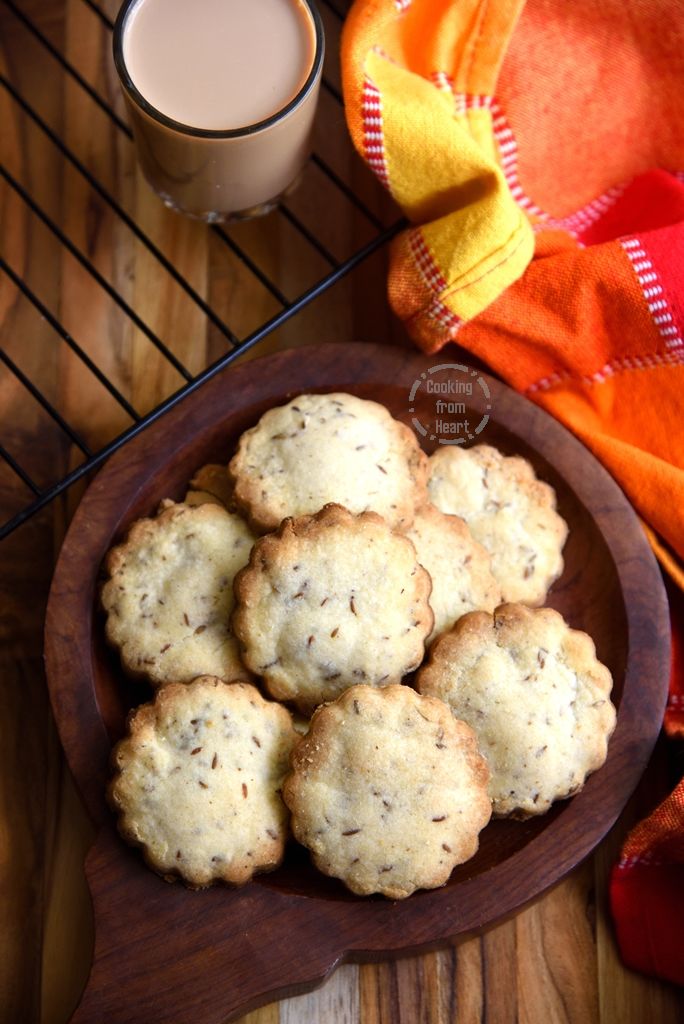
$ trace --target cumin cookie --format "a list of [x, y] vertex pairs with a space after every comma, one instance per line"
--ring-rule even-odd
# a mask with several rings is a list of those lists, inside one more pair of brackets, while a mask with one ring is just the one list
[[232, 490], [225, 465], [217, 464], [208, 464], [198, 469], [188, 485], [188, 490], [183, 500], [185, 504], [194, 505], [209, 503], [221, 505], [229, 510], [233, 511]]
[[251, 678], [242, 662], [230, 622], [233, 605], [233, 580], [237, 571], [246, 564], [254, 539], [244, 519], [213, 503], [192, 507], [182, 504], [165, 503], [156, 518], [142, 519], [132, 525], [124, 543], [110, 550], [105, 563], [109, 578], [101, 590], [101, 601], [107, 614], [106, 633], [108, 640], [119, 649], [124, 668], [133, 675], [146, 677], [154, 687], [171, 681], [188, 682], [199, 675], [211, 675], [228, 680]]
[[383, 405], [342, 393], [320, 395], [302, 394], [286, 405], [266, 411], [256, 426], [243, 434], [229, 468], [236, 502], [247, 514], [254, 528], [261, 532], [275, 530], [285, 517], [315, 513], [327, 503], [339, 503], [353, 512], [372, 510], [382, 515], [394, 527], [410, 526], [416, 507], [424, 501], [426, 494], [427, 460], [411, 429], [393, 418]]
[[419, 888], [434, 888], [445, 884], [454, 867], [476, 854], [479, 833], [490, 819], [491, 805], [487, 792], [488, 770], [470, 726], [455, 720], [446, 705], [402, 685], [379, 690], [360, 684], [315, 712], [308, 735], [299, 741], [292, 755], [292, 769], [283, 786], [283, 797], [292, 814], [291, 826], [296, 839], [310, 850], [317, 869], [341, 880], [357, 895], [380, 893], [395, 900], [406, 897]]
[[273, 869], [281, 862], [288, 831], [288, 814], [279, 792], [296, 736], [287, 709], [264, 699], [253, 685], [239, 683], [228, 684], [205, 675], [188, 684], [169, 684], [158, 691], [153, 702], [139, 707], [128, 720], [128, 736], [118, 743], [112, 756], [115, 773], [107, 794], [118, 815], [118, 828], [126, 840], [142, 848], [146, 860], [154, 870], [171, 880], [179, 875], [191, 888], [205, 887], [218, 880], [238, 885], [249, 880], [254, 873]]
[[446, 700], [456, 717], [469, 723], [477, 734], [480, 750], [486, 756], [491, 772], [490, 793], [495, 814], [526, 817], [547, 812], [553, 801], [570, 796], [581, 788], [587, 776], [604, 764], [617, 713], [609, 698], [613, 682], [609, 670], [597, 660], [593, 640], [585, 633], [571, 629], [553, 609], [531, 609], [522, 605], [504, 604], [491, 615], [480, 611], [466, 615], [433, 646], [430, 661], [418, 674], [418, 691]]
[[381, 686], [399, 682], [403, 675], [413, 670], [422, 662], [426, 638], [432, 630], [433, 615], [428, 602], [431, 586], [430, 577], [417, 560], [414, 546], [406, 537], [392, 531], [381, 517], [371, 512], [355, 515], [338, 505], [330, 504], [313, 516], [285, 520], [279, 531], [256, 542], [249, 563], [235, 578], [236, 607], [232, 621], [247, 667], [263, 677], [271, 695], [279, 699], [293, 701], [305, 713], [358, 682]]
[[563, 572], [562, 549], [568, 534], [567, 525], [556, 511], [556, 495], [549, 485], [537, 479], [531, 465], [519, 456], [506, 457], [493, 447], [479, 445], [466, 450], [453, 446], [441, 447], [430, 458], [430, 477], [428, 487], [431, 501], [443, 512], [461, 516], [467, 523], [475, 539], [489, 551], [492, 559], [492, 572], [501, 587], [504, 601], [539, 605], [543, 603], [551, 585]]
[[414, 543], [419, 561], [432, 577], [432, 590], [429, 601], [435, 617], [434, 629], [428, 638], [428, 644], [454, 624], [464, 614], [473, 610], [492, 611], [501, 602], [501, 590], [491, 571], [489, 553], [474, 540], [466, 523], [459, 517], [442, 513], [429, 503], [417, 511], [412, 527], [405, 534]]

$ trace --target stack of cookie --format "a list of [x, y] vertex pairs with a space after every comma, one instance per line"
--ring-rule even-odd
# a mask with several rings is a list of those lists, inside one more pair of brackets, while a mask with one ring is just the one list
[[[556, 611], [539, 607], [562, 570], [567, 527], [556, 511], [554, 493], [521, 457], [506, 457], [489, 446], [441, 448], [428, 460], [411, 431], [379, 404], [345, 394], [303, 395], [267, 413], [241, 437], [229, 467], [207, 466], [197, 472], [182, 503], [164, 502], [156, 517], [134, 523], [124, 543], [109, 552], [102, 595], [108, 639], [119, 649], [124, 669], [159, 689], [154, 701], [136, 710], [115, 753], [110, 795], [122, 832], [161, 874], [199, 888], [218, 879], [237, 884], [279, 863], [290, 828], [322, 872], [341, 878], [354, 893], [401, 898], [445, 883], [454, 867], [476, 853], [479, 833], [493, 814], [527, 817], [574, 793], [603, 761], [616, 714], [609, 698], [612, 681], [587, 635], [570, 629]], [[291, 711], [312, 721], [295, 731]], [[405, 678], [418, 669], [413, 688]]]

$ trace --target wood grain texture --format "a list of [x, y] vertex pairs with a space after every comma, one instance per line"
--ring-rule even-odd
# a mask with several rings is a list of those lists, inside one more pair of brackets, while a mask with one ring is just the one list
[[335, 1024], [356, 1024], [359, 1020], [358, 976], [359, 968], [354, 965], [344, 965], [334, 973], [320, 990], [290, 999], [281, 1005], [279, 1013], [279, 1024], [300, 1024], [304, 1021], [323, 1020], [335, 1021]]
[[[92, 953], [92, 918], [82, 861], [94, 833], [65, 765], [47, 703], [40, 651], [43, 615], [54, 558], [84, 487], [79, 485], [0, 546], [0, 711], [4, 725], [0, 766], [0, 1022], [64, 1024], [80, 994]], [[482, 1021], [564, 1022], [562, 1006], [589, 1006], [598, 990], [598, 1024], [675, 1023], [684, 1011], [684, 1002], [673, 988], [625, 970], [617, 957], [605, 903], [606, 878], [629, 815], [589, 863], [519, 916], [456, 948], [381, 964], [345, 965], [319, 990], [260, 1008], [241, 1018], [242, 1024], [336, 1024], [339, 1019], [366, 1024], [478, 1024]], [[155, 241], [181, 263], [197, 290], [238, 333], [245, 333], [278, 310], [279, 304], [214, 234], [164, 212], [139, 177], [129, 141], [48, 55], [4, 5], [0, 5], [0, 65], [49, 125], [69, 139], [79, 159], [102, 177], [127, 212], [146, 226]], [[0, 154], [3, 163], [131, 304], [179, 355], [211, 361], [227, 350], [222, 334], [197, 314], [195, 306], [4, 90], [0, 90]], [[164, 359], [148, 351], [148, 344], [8, 186], [0, 182], [0, 250], [50, 308], [73, 328], [76, 338], [133, 403], [147, 409], [175, 382]], [[9, 282], [0, 275], [0, 343], [92, 445], [101, 444], [131, 420]], [[408, 344], [384, 302], [386, 254], [381, 252], [272, 335], [263, 351], [327, 340], [367, 339]], [[83, 0], [16, 0], [102, 97], [122, 112], [110, 58], [108, 30]], [[18, 382], [0, 364], [0, 437], [43, 485], [79, 462], [80, 456]], [[291, 299], [325, 272], [328, 264], [281, 214], [262, 222], [236, 226], [233, 236]], [[311, 167], [294, 208], [314, 231], [324, 222], [325, 242], [340, 256], [369, 239], [370, 223], [343, 204], [317, 168]], [[317, 149], [386, 223], [393, 210], [350, 149], [335, 101], [325, 94], [316, 139]], [[29, 493], [6, 466], [0, 462], [0, 509], [3, 518], [26, 502]], [[323, 3], [332, 81], [339, 22]], [[552, 1017], [532, 995], [539, 979], [557, 986]], [[573, 949], [580, 968], [557, 968], [565, 947]], [[518, 929], [519, 920], [534, 911], [542, 920]], [[587, 910], [596, 916], [596, 930], [580, 926]], [[588, 876], [593, 869], [596, 881], [595, 910]], [[111, 16], [118, 0], [100, 0]]]
[[48, 815], [45, 823], [42, 956], [40, 983], [42, 1020], [46, 1022], [67, 1020], [73, 1011], [76, 994], [84, 987], [92, 954], [94, 935], [91, 905], [82, 867], [93, 840], [93, 829], [83, 810], [71, 776], [63, 760], [56, 731], [51, 727], [48, 751], [51, 769], [48, 775]]

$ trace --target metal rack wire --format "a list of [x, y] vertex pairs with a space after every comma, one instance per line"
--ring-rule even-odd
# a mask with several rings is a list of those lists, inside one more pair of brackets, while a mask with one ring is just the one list
[[[376, 201], [371, 175], [363, 186], [370, 203], [317, 148], [311, 160], [311, 172], [365, 224], [366, 240], [341, 256], [289, 202], [269, 218], [274, 225], [279, 217], [296, 236], [299, 244], [307, 246], [323, 271], [292, 296], [249, 251], [247, 234], [219, 224], [207, 229], [225, 257], [238, 260], [244, 273], [269, 296], [277, 309], [244, 333], [230, 324], [194, 286], [94, 170], [82, 153], [78, 152], [11, 77], [0, 70], [0, 85], [11, 108], [41, 137], [41, 143], [55, 148], [64, 166], [77, 175], [145, 251], [202, 314], [210, 331], [220, 340], [223, 351], [198, 371], [189, 369], [110, 277], [103, 273], [37, 197], [31, 183], [0, 162], [0, 182], [25, 209], [26, 215], [35, 217], [45, 231], [86, 273], [91, 289], [101, 290], [124, 318], [153, 346], [182, 382], [151, 409], [140, 411], [107, 371], [94, 360], [46, 300], [10, 259], [0, 254], [0, 280], [25, 300], [119, 406], [131, 424], [104, 443], [92, 444], [60, 411], [56, 403], [5, 348], [0, 348], [0, 370], [10, 375], [35, 401], [76, 457], [77, 465], [47, 482], [36, 481], [30, 467], [11, 451], [3, 435], [4, 415], [0, 423], [0, 461], [23, 483], [27, 498], [18, 509], [11, 509], [8, 516], [0, 505], [0, 540], [109, 457], [115, 451], [240, 356], [263, 340], [379, 249], [402, 227], [395, 209], [382, 200]], [[55, 63], [61, 76], [84, 92], [124, 139], [131, 139], [130, 129], [115, 107], [115, 101], [103, 95], [26, 10], [14, 0], [1, 0], [6, 13], [39, 50], [42, 60]], [[341, 93], [325, 66], [323, 92], [339, 109], [335, 130], [344, 135]], [[79, 0], [110, 33], [114, 19], [96, 0]], [[345, 13], [330, 0], [325, 0], [326, 16], [339, 26]], [[364, 174], [359, 160], [355, 182]], [[375, 212], [384, 205], [385, 217]]]

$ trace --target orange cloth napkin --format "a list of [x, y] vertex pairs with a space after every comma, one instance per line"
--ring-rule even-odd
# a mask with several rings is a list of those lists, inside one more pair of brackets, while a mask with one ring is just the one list
[[[573, 430], [616, 477], [644, 521], [657, 557], [680, 587], [684, 586], [684, 107], [684, 5], [675, 0], [413, 0], [356, 0], [347, 18], [341, 47], [346, 117], [355, 146], [405, 212], [411, 226], [394, 241], [390, 256], [389, 299], [417, 344], [430, 354], [454, 339]], [[684, 785], [680, 785], [654, 828], [641, 833], [641, 854], [657, 847], [664, 830], [684, 836]], [[666, 729], [684, 737], [684, 657], [673, 669]], [[628, 961], [670, 977], [673, 970], [637, 952]], [[681, 869], [683, 844], [665, 843], [668, 858]], [[623, 865], [633, 864], [634, 853], [624, 853]]]

